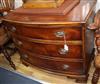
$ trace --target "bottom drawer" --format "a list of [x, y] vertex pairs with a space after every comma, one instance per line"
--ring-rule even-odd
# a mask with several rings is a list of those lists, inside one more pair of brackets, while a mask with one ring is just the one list
[[23, 51], [25, 52], [21, 51], [21, 59], [35, 66], [48, 70], [56, 72], [64, 73], [77, 74], [82, 74], [84, 70], [83, 69], [83, 63], [81, 62], [68, 62], [64, 60], [65, 61], [61, 60], [47, 59], [42, 59], [35, 56], [33, 56], [35, 55], [29, 52]]

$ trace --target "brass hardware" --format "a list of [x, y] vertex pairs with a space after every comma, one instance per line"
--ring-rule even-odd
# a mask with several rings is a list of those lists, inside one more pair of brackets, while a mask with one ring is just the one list
[[20, 46], [23, 44], [22, 42], [14, 38], [13, 39], [14, 43], [15, 43]]
[[15, 26], [14, 28], [13, 26], [11, 29], [12, 32], [15, 32], [16, 30]]
[[28, 58], [28, 55], [27, 54], [23, 54], [22, 57], [27, 58]]
[[55, 33], [56, 37], [64, 37], [65, 34], [64, 31], [59, 31]]
[[65, 69], [65, 70], [69, 68], [69, 65], [65, 64], [63, 65], [63, 69]]
[[18, 45], [22, 45], [23, 43], [20, 41], [18, 41]]
[[67, 54], [68, 50], [67, 50], [63, 48], [62, 47], [59, 51], [59, 53], [63, 55]]

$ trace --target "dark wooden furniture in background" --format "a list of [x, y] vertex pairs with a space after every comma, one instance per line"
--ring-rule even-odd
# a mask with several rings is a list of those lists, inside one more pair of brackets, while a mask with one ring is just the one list
[[[46, 9], [41, 9], [37, 8], [33, 9], [25, 8], [22, 7], [17, 9], [6, 16], [3, 21], [7, 26], [8, 28], [8, 30], [12, 36], [15, 43], [21, 55], [21, 60], [24, 64], [28, 65], [30, 64], [34, 66], [36, 66], [45, 70], [51, 71], [71, 78], [75, 78], [76, 80], [76, 82], [86, 82], [88, 78], [88, 73], [91, 61], [93, 55], [94, 45], [94, 32], [90, 30], [87, 29], [87, 26], [93, 21], [94, 13], [96, 2], [96, 0], [75, 0], [71, 3], [70, 2], [70, 0], [67, 0], [67, 2], [71, 4], [68, 5], [70, 6], [72, 4], [76, 1], [76, 4], [71, 6], [73, 6], [73, 9], [71, 8], [69, 12], [62, 14], [64, 15], [59, 15], [59, 12], [53, 15], [53, 13], [51, 14], [44, 13], [40, 14], [36, 12], [44, 10], [43, 11], [48, 10]], [[49, 8], [48, 11], [50, 10]]]
[[95, 33], [95, 40], [96, 38], [95, 42], [97, 50], [97, 52], [94, 60], [95, 66], [96, 69], [95, 69], [92, 80], [92, 84], [97, 84], [98, 81], [100, 76], [100, 29], [98, 28]]
[[0, 13], [7, 12], [8, 12], [14, 9], [15, 4], [15, 0], [0, 0]]
[[[6, 30], [5, 31], [6, 26], [4, 24], [3, 26], [2, 19], [4, 18], [5, 14], [6, 12], [6, 14], [10, 12], [10, 11], [14, 9], [14, 0], [0, 0], [0, 53], [3, 53], [5, 57], [9, 62], [12, 67], [12, 68], [16, 69], [16, 68], [13, 62], [12, 61], [10, 56], [15, 52], [15, 48], [9, 47], [8, 48], [8, 43], [12, 42], [11, 41], [11, 39], [8, 34]], [[12, 50], [11, 51], [9, 54], [8, 50]]]

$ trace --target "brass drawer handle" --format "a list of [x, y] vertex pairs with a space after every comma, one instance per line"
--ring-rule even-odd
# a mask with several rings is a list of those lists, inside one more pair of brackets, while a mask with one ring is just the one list
[[17, 44], [18, 42], [18, 45], [22, 45], [23, 43], [22, 42], [18, 40]]
[[20, 46], [23, 44], [22, 42], [14, 38], [13, 39], [14, 43], [15, 43]]
[[64, 37], [65, 34], [64, 31], [59, 31], [55, 33], [56, 38], [57, 37], [61, 37], [59, 38]]
[[67, 54], [68, 50], [67, 50], [63, 48], [62, 47], [59, 51], [60, 54], [63, 55]]
[[23, 54], [22, 57], [27, 58], [28, 58], [28, 55], [27, 54]]
[[15, 26], [14, 28], [13, 26], [11, 29], [12, 32], [15, 32], [16, 30]]
[[65, 64], [63, 65], [63, 69], [67, 70], [69, 67], [69, 65]]

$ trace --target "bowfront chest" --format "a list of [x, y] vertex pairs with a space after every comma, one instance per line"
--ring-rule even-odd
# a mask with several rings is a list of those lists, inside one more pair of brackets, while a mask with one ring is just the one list
[[[88, 73], [91, 61], [93, 55], [94, 45], [94, 32], [90, 30], [87, 28], [90, 23], [92, 23], [94, 15], [96, 0], [76, 0], [77, 2], [77, 4], [73, 3], [76, 5], [69, 11], [70, 12], [66, 11], [66, 14], [60, 13], [59, 14], [55, 13], [52, 12], [51, 16], [47, 11], [45, 13], [41, 13], [40, 15], [39, 11], [36, 15], [35, 9], [26, 8], [22, 7], [15, 10], [10, 13], [5, 17], [4, 22], [7, 26], [7, 29], [8, 31], [11, 35], [14, 41], [14, 42], [20, 53], [21, 59], [22, 62], [27, 65], [32, 65], [38, 67], [47, 71], [49, 71], [62, 75], [73, 78], [76, 78], [76, 81], [79, 82], [86, 82], [88, 77]], [[44, 11], [44, 9], [39, 9], [38, 7], [37, 11], [42, 10]]]

